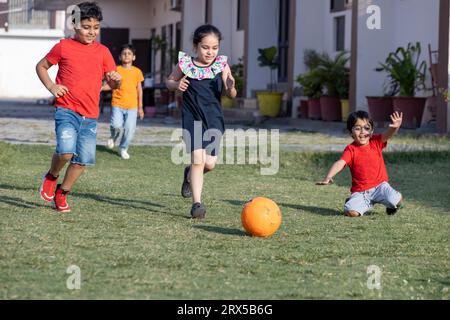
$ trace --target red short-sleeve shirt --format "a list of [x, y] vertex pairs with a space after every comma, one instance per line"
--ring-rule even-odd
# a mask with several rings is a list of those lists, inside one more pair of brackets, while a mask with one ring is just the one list
[[51, 51], [46, 55], [46, 59], [53, 65], [58, 64], [59, 68], [56, 79], [56, 83], [66, 86], [69, 90], [67, 94], [60, 98], [56, 98], [55, 106], [67, 108], [72, 110], [88, 118], [98, 118], [99, 114], [99, 102], [102, 83], [105, 73], [116, 70], [115, 62], [108, 48], [97, 42], [87, 45], [81, 43], [73, 39], [63, 39], [51, 49]]
[[344, 160], [350, 169], [352, 177], [352, 185], [351, 192], [361, 192], [372, 188], [384, 182], [388, 182], [388, 176], [382, 153], [382, 149], [386, 147], [387, 143], [383, 143], [381, 140], [381, 135], [375, 135], [370, 139], [369, 144], [363, 146], [359, 146], [353, 143], [347, 146], [344, 151], [341, 160]]

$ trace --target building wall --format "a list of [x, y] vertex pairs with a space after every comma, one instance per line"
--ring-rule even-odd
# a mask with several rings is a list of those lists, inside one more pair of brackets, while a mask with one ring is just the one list
[[[447, 132], [450, 132], [450, 99], [448, 100], [447, 109]], [[449, 57], [448, 62], [449, 60], [448, 69], [448, 92], [450, 92], [450, 35], [449, 37]]]
[[151, 39], [151, 28], [160, 28], [161, 26], [175, 23], [181, 20], [181, 13], [170, 10], [170, 0], [135, 0], [131, 1], [115, 0], [98, 0], [98, 4], [102, 7], [104, 19], [102, 26], [112, 28], [130, 28], [130, 39]]
[[237, 30], [238, 6], [238, 0], [231, 0], [232, 4], [231, 29], [230, 34], [231, 32], [231, 51], [230, 56], [231, 64], [235, 64], [239, 62], [239, 59], [243, 58], [244, 54], [244, 44], [245, 36], [243, 30]]
[[[389, 53], [396, 50], [400, 46], [406, 47], [409, 42], [420, 42], [422, 47], [421, 60], [425, 60], [429, 68], [428, 49], [428, 43], [436, 49], [438, 45], [438, 28], [439, 0], [430, 0], [426, 1], [418, 0], [401, 1], [383, 0], [372, 1], [372, 4], [380, 6], [381, 12], [381, 30], [369, 30], [366, 23], [368, 16], [365, 9], [368, 6], [361, 6], [360, 11], [358, 25], [358, 40], [357, 103], [357, 109], [368, 110], [365, 96], [372, 95], [383, 95], [383, 85], [386, 79], [386, 74], [375, 72], [374, 69], [378, 66], [378, 62], [383, 62]], [[430, 86], [429, 79], [426, 85]], [[422, 92], [417, 95], [427, 94]]]
[[192, 37], [193, 33], [197, 27], [205, 23], [205, 0], [183, 0], [183, 6], [184, 16], [182, 30], [183, 28], [183, 36], [182, 47], [184, 51], [192, 55], [194, 54], [193, 50]]
[[143, 0], [137, 0], [133, 1], [133, 6], [128, 6], [125, 11], [124, 5], [124, 1], [116, 0], [100, 0], [96, 2], [102, 9], [103, 15], [102, 28], [130, 28], [130, 38], [150, 38], [149, 16], [150, 10], [150, 6], [149, 1]]
[[[0, 98], [17, 98], [38, 99], [51, 97], [50, 93], [42, 84], [37, 76], [35, 69], [36, 65], [64, 35], [63, 30], [10, 30], [6, 33], [2, 28], [0, 31], [0, 71]], [[49, 69], [50, 76], [54, 81], [57, 71], [57, 65]]]
[[[244, 31], [237, 31], [237, 12], [238, 0], [212, 0], [212, 19], [211, 23], [217, 27], [221, 31], [223, 39], [221, 43], [220, 54], [227, 55], [229, 59], [230, 64], [238, 63], [240, 58], [244, 57]], [[183, 49], [190, 54], [194, 54], [192, 43], [192, 35], [197, 27], [205, 23], [205, 0], [184, 0], [183, 40]]]
[[303, 54], [305, 49], [313, 49], [319, 52], [323, 52], [325, 50], [326, 42], [323, 36], [325, 33], [325, 24], [322, 18], [327, 7], [325, 1], [307, 0], [297, 0], [296, 29], [297, 38], [295, 52], [295, 59], [294, 76], [296, 77], [300, 74], [306, 72], [306, 67], [303, 62]]
[[[278, 20], [279, 14], [278, 1], [268, 0], [249, 0], [249, 25], [248, 54], [248, 65], [247, 90], [246, 95], [251, 98], [252, 90], [266, 90], [267, 86], [270, 82], [270, 70], [266, 67], [264, 68], [260, 67], [257, 60], [259, 48], [265, 48], [278, 45]], [[264, 23], [260, 22], [264, 19]]]
[[[237, 26], [238, 0], [223, 0], [221, 1], [212, 1], [213, 5], [212, 10], [212, 24], [216, 26], [222, 33], [221, 51], [220, 53], [228, 56], [230, 65], [239, 63], [239, 59], [243, 57], [244, 53], [244, 31], [238, 31]], [[223, 19], [225, 15], [227, 18]]]
[[[313, 49], [320, 53], [325, 52], [332, 56], [336, 55], [338, 52], [335, 51], [335, 33], [334, 18], [340, 16], [345, 16], [345, 50], [350, 52], [351, 48], [351, 10], [331, 13], [330, 8], [329, 1], [303, 0], [297, 0], [296, 24], [297, 38], [295, 49], [294, 80], [298, 75], [307, 71], [304, 62], [304, 49]], [[294, 82], [294, 86], [299, 85]]]

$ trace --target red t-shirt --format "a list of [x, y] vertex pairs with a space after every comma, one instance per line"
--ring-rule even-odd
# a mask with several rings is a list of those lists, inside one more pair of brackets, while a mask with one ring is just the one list
[[381, 140], [381, 135], [374, 135], [370, 140], [368, 145], [362, 146], [358, 146], [353, 143], [347, 146], [344, 151], [341, 160], [344, 160], [350, 169], [352, 177], [352, 185], [351, 192], [361, 192], [372, 188], [384, 182], [388, 182], [388, 177], [382, 153], [382, 149], [386, 147], [387, 143], [383, 143]]
[[88, 118], [98, 118], [99, 114], [99, 102], [102, 83], [105, 73], [116, 70], [116, 64], [108, 48], [97, 42], [95, 42], [89, 45], [85, 45], [73, 39], [62, 39], [58, 44], [57, 43], [45, 57], [53, 65], [58, 64], [59, 68], [56, 79], [56, 84], [60, 84], [65, 86], [70, 90], [67, 94], [60, 98], [56, 98], [55, 105], [70, 109]]

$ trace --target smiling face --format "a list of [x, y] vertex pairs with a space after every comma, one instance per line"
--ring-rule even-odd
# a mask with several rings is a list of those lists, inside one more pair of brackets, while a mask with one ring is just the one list
[[354, 141], [357, 145], [359, 145], [363, 146], [369, 144], [369, 142], [373, 132], [373, 128], [372, 127], [368, 120], [369, 119], [362, 119], [358, 118], [353, 127], [352, 130], [351, 134]]
[[218, 54], [219, 48], [219, 40], [215, 34], [209, 34], [203, 37], [201, 41], [195, 48], [196, 53], [198, 62], [204, 65], [209, 65], [214, 62]]
[[85, 19], [81, 21], [79, 26], [75, 26], [75, 39], [81, 43], [84, 44], [88, 45], [93, 43], [99, 34], [100, 30], [100, 23], [97, 19], [91, 18], [89, 19]]

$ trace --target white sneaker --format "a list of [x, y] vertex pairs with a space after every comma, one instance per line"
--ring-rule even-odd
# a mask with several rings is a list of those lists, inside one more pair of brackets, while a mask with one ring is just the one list
[[120, 149], [120, 155], [122, 159], [129, 159], [130, 157], [130, 155], [128, 154], [126, 149]]
[[114, 140], [111, 138], [110, 137], [107, 141], [107, 145], [106, 145], [108, 149], [113, 149], [114, 147]]

